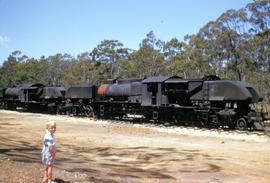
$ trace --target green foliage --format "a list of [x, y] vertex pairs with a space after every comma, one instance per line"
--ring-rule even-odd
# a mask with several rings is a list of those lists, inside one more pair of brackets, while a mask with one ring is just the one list
[[25, 56], [21, 56], [21, 52], [19, 51], [14, 51], [7, 59], [3, 64], [2, 69], [1, 76], [2, 74], [3, 81], [2, 81], [4, 86], [10, 86], [15, 85], [25, 78], [21, 78], [22, 74], [23, 76], [24, 69], [22, 69], [23, 65], [24, 65], [23, 62], [26, 57]]
[[42, 56], [40, 59], [30, 58], [18, 51], [12, 52], [0, 68], [0, 87], [22, 83], [39, 83], [55, 85], [86, 84], [99, 84], [108, 79], [127, 78], [142, 78], [150, 76], [167, 75], [177, 75], [188, 78], [197, 78], [209, 74], [214, 74], [226, 79], [245, 80], [255, 84], [262, 94], [270, 99], [270, 83], [269, 79], [270, 73], [270, 0], [256, 0], [242, 9], [236, 10], [228, 10], [215, 20], [209, 22], [199, 30], [197, 34], [185, 36], [185, 41], [179, 41], [176, 37], [166, 42], [157, 38], [153, 31], [148, 32], [139, 45], [139, 49], [132, 51], [117, 40], [104, 40], [91, 51], [82, 53], [75, 58], [68, 54], [57, 54], [46, 58]]
[[128, 57], [130, 49], [126, 48], [124, 48], [122, 43], [121, 43], [117, 40], [104, 40], [95, 48], [94, 48], [90, 54], [91, 57], [92, 55], [92, 60], [94, 61], [98, 61], [104, 64], [105, 64], [107, 72], [106, 74], [107, 74], [110, 79], [115, 79], [120, 76], [119, 75], [120, 71], [119, 70], [121, 61], [126, 60]]

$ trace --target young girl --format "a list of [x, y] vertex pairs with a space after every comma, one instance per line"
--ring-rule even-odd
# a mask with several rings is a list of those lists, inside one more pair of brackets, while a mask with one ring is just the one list
[[56, 149], [56, 144], [54, 134], [56, 130], [56, 124], [54, 121], [50, 121], [46, 123], [46, 132], [44, 138], [43, 148], [41, 154], [42, 152], [42, 162], [46, 167], [44, 172], [43, 183], [53, 183], [52, 178], [53, 166], [55, 161]]

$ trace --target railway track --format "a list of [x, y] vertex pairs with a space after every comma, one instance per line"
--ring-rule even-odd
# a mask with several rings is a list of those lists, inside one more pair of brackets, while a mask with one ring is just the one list
[[138, 120], [123, 119], [121, 120], [105, 120], [111, 123], [112, 123], [124, 125], [134, 125], [139, 127], [148, 128], [154, 129], [160, 132], [168, 133], [172, 133], [184, 135], [198, 136], [205, 137], [215, 137], [228, 139], [241, 140], [245, 141], [246, 140], [256, 141], [261, 142], [266, 141], [270, 141], [270, 123], [267, 123], [267, 125], [264, 130], [257, 131], [241, 130], [232, 130], [220, 128], [212, 128], [214, 129], [196, 127], [188, 126], [181, 126], [173, 124], [167, 123], [162, 124], [144, 121]]
[[[132, 117], [127, 117], [120, 120], [121, 119], [100, 119], [98, 120], [103, 120], [109, 123], [117, 124], [122, 125], [130, 125], [141, 128], [149, 128], [154, 129], [160, 132], [169, 133], [173, 133], [182, 135], [186, 135], [206, 137], [213, 137], [229, 139], [242, 140], [249, 140], [261, 142], [264, 141], [270, 141], [270, 121], [266, 123], [265, 128], [265, 129], [260, 131], [238, 130], [234, 130], [219, 128], [203, 128], [191, 126], [182, 126], [174, 124], [168, 122], [162, 123], [155, 123], [151, 121], [146, 121], [137, 116], [138, 117], [130, 116]], [[86, 117], [75, 117], [74, 115], [74, 118], [88, 118]], [[65, 115], [58, 115], [61, 116], [67, 116]], [[21, 110], [20, 113], [24, 113]]]

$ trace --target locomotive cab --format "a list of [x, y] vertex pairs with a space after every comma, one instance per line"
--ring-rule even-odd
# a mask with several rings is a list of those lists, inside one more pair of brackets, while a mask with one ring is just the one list
[[162, 76], [158, 76], [156, 77], [150, 77], [142, 81], [143, 86], [142, 87], [142, 106], [155, 106], [157, 107], [162, 106], [166, 106], [172, 103], [175, 103], [179, 98], [179, 96], [181, 96], [185, 95], [187, 90], [186, 83], [182, 81], [182, 85], [176, 85], [177, 82], [181, 81], [181, 77], [176, 76], [168, 77]]
[[21, 94], [20, 98], [21, 102], [32, 103], [38, 102], [40, 100], [39, 97], [41, 93], [44, 86], [45, 85], [39, 84], [26, 84], [21, 87]]
[[159, 106], [191, 106], [192, 104], [190, 100], [190, 97], [201, 90], [203, 84], [203, 80], [187, 80], [177, 76], [174, 76], [170, 77], [152, 77], [147, 79], [142, 82], [143, 84], [143, 94], [142, 96], [143, 100], [142, 105], [145, 106], [152, 106], [150, 105]]

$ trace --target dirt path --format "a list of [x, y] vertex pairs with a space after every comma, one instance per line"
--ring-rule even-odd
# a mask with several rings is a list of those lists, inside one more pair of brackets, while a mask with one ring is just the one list
[[175, 129], [155, 127], [137, 124], [126, 124], [110, 121], [92, 120], [84, 118], [76, 118], [64, 116], [58, 116], [39, 114], [22, 113], [0, 110], [0, 182], [6, 183], [11, 182], [40, 182], [43, 168], [40, 162], [40, 154], [46, 121], [54, 119], [57, 123], [57, 129], [56, 134], [58, 150], [57, 155], [57, 160], [54, 177], [60, 182], [166, 182], [207, 182], [211, 183], [232, 182], [270, 182], [270, 138], [265, 136], [214, 132], [210, 130], [197, 130], [185, 128], [179, 128]]

